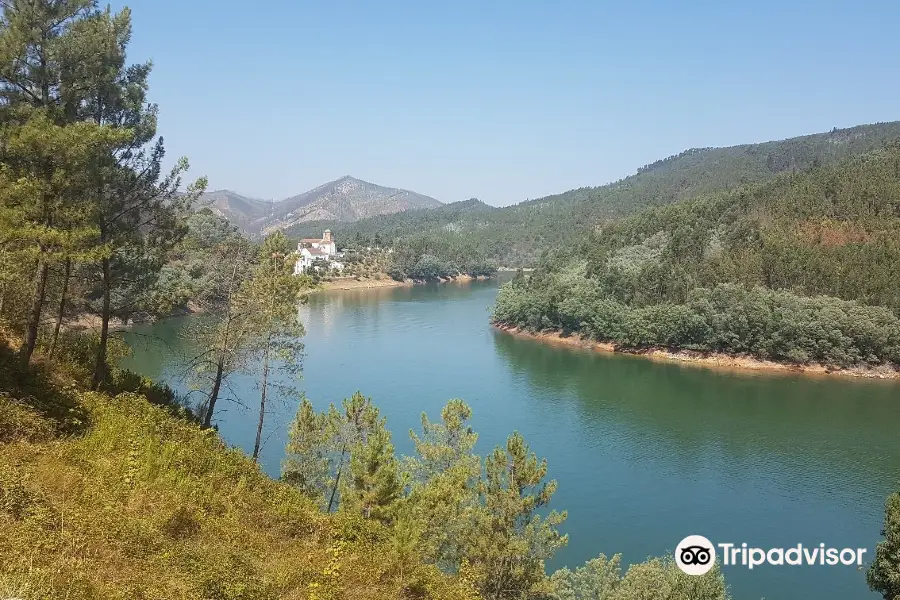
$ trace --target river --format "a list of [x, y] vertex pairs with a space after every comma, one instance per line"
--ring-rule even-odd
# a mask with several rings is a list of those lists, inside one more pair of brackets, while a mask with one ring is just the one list
[[[412, 451], [408, 430], [419, 429], [422, 410], [436, 420], [445, 401], [458, 396], [471, 405], [482, 455], [516, 429], [548, 463], [550, 475], [560, 483], [552, 506], [568, 511], [569, 544], [547, 567], [575, 566], [600, 553], [622, 553], [625, 564], [672, 551], [685, 535], [700, 534], [712, 540], [766, 548], [798, 545], [867, 548], [870, 561], [880, 534], [885, 496], [900, 487], [900, 387], [897, 383], [774, 374], [737, 373], [548, 345], [493, 330], [487, 322], [496, 292], [495, 281], [318, 293], [300, 310], [307, 332], [302, 388], [319, 409], [359, 391], [372, 398], [386, 416], [399, 454]], [[848, 566], [762, 566], [753, 570], [728, 565], [722, 569], [736, 600], [877, 599], [867, 591], [864, 572]], [[133, 329], [127, 336], [135, 349], [126, 366], [187, 392], [181, 357], [191, 353], [191, 343], [178, 334], [186, 319], [173, 319]], [[216, 416], [221, 434], [229, 443], [252, 450], [258, 393], [251, 377], [240, 376], [230, 386], [250, 407], [223, 402]], [[289, 424], [298, 403], [293, 399], [276, 405], [268, 419], [261, 463], [272, 476], [278, 475]]]

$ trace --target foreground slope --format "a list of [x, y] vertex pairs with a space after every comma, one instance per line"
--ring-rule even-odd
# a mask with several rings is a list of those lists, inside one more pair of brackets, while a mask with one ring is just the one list
[[68, 384], [38, 376], [23, 382], [12, 380], [9, 350], [0, 351], [0, 554], [0, 593], [1, 597], [90, 599], [127, 598], [207, 599], [342, 598], [376, 599], [405, 597], [447, 599], [475, 597], [461, 580], [439, 574], [436, 568], [398, 560], [381, 525], [344, 515], [325, 515], [294, 488], [268, 478], [240, 451], [227, 448], [213, 430], [204, 431], [131, 392], [114, 396], [79, 392]]
[[660, 206], [702, 195], [733, 190], [743, 185], [768, 182], [783, 173], [798, 172], [813, 167], [834, 165], [848, 158], [883, 147], [886, 143], [900, 138], [900, 121], [854, 127], [778, 141], [721, 148], [692, 149], [641, 168], [633, 175], [605, 186], [582, 188], [493, 210], [481, 203], [470, 201], [448, 205], [438, 209], [394, 215], [345, 223], [335, 220], [314, 221], [289, 229], [290, 234], [305, 237], [330, 227], [341, 241], [361, 237], [371, 240], [377, 234], [383, 240], [418, 237], [449, 238], [463, 242], [475, 252], [508, 266], [530, 266], [544, 250], [569, 245], [604, 223], [620, 219], [652, 206]]

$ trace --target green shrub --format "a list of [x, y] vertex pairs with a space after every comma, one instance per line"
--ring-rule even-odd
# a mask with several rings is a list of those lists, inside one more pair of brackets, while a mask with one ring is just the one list
[[167, 385], [154, 382], [148, 378], [126, 369], [112, 368], [109, 373], [108, 380], [104, 382], [103, 389], [113, 395], [127, 392], [141, 394], [152, 404], [166, 408], [172, 415], [199, 423], [199, 416]]

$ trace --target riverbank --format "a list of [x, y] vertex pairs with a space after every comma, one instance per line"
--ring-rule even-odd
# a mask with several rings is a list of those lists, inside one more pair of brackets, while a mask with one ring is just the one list
[[[409, 279], [398, 281], [386, 276], [380, 279], [368, 278], [363, 279], [351, 278], [337, 278], [327, 281], [322, 281], [320, 291], [341, 290], [372, 289], [378, 288], [412, 286], [413, 285], [426, 283], [426, 281]], [[474, 277], [464, 274], [449, 278], [442, 278], [437, 281], [441, 283], [458, 282], [464, 282], [487, 279], [486, 277]]]
[[386, 277], [381, 279], [365, 278], [367, 279], [347, 278], [338, 278], [328, 281], [321, 282], [321, 291], [334, 290], [343, 290], [366, 289], [407, 286], [414, 284], [410, 281], [399, 281]]
[[[200, 314], [205, 311], [193, 301], [189, 301], [185, 306], [176, 308], [169, 314], [159, 317], [153, 317], [144, 313], [137, 313], [128, 322], [116, 317], [112, 317], [109, 322], [109, 331], [114, 331], [127, 329], [136, 324], [145, 324], [157, 322], [161, 319]], [[79, 331], [90, 330], [99, 331], [102, 325], [102, 321], [99, 315], [86, 313], [82, 313], [64, 319], [61, 324], [61, 330]]]
[[618, 348], [614, 344], [586, 339], [578, 335], [565, 336], [557, 331], [534, 333], [515, 327], [494, 324], [495, 329], [511, 335], [537, 340], [546, 343], [581, 348], [597, 352], [636, 355], [654, 360], [679, 363], [712, 368], [740, 371], [768, 372], [789, 374], [822, 375], [878, 379], [900, 379], [900, 371], [897, 366], [885, 365], [873, 368], [862, 366], [846, 368], [831, 367], [820, 364], [794, 364], [759, 359], [744, 355], [733, 355], [685, 350], [672, 350], [664, 348], [653, 348], [637, 350]]

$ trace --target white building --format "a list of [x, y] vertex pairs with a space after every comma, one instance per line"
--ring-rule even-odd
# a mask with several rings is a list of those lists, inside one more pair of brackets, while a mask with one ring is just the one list
[[322, 239], [310, 238], [304, 239], [299, 242], [297, 249], [298, 257], [295, 263], [294, 274], [297, 275], [306, 272], [312, 267], [319, 268], [313, 263], [322, 262], [326, 266], [336, 268], [340, 270], [344, 265], [333, 260], [338, 257], [335, 243], [330, 230], [325, 230]]

